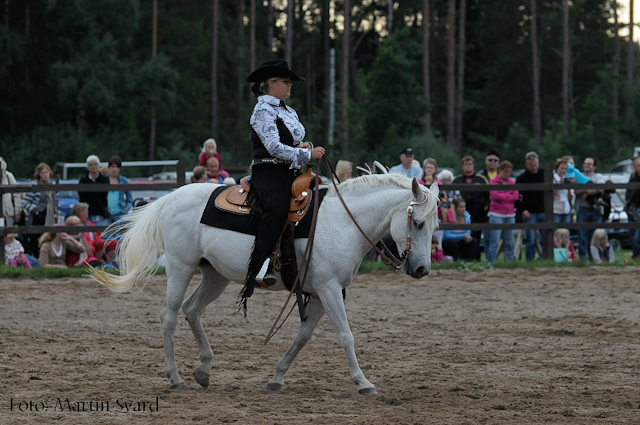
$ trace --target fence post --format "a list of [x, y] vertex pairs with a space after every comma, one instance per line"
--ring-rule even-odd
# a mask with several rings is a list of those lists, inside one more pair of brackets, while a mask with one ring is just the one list
[[180, 160], [179, 160], [176, 165], [177, 178], [177, 182], [180, 186], [184, 186], [185, 184], [185, 165], [184, 161]]
[[546, 162], [544, 170], [544, 180], [546, 184], [551, 184], [550, 188], [544, 191], [544, 202], [545, 220], [546, 228], [544, 234], [544, 258], [548, 260], [553, 260], [553, 244], [554, 230], [553, 225], [554, 221], [553, 216], [553, 204], [554, 196], [552, 182], [553, 184], [553, 168], [554, 164], [551, 162]]
[[[4, 233], [0, 245], [0, 261], [3, 266], [5, 263], [5, 258], [4, 237]], [[7, 224], [6, 219], [4, 216], [4, 209], [3, 200], [4, 192], [0, 194], [0, 213], [2, 214], [2, 218], [6, 221], [3, 224], [3, 226], [8, 226], [8, 222]]]

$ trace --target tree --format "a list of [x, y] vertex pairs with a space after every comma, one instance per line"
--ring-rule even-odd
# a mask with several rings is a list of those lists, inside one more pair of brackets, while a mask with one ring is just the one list
[[429, 56], [430, 52], [429, 44], [430, 30], [430, 7], [429, 0], [423, 0], [423, 10], [422, 33], [423, 37], [422, 42], [423, 57], [422, 68], [424, 97], [426, 102], [425, 123], [425, 130], [428, 135], [432, 135], [431, 118], [431, 105], [430, 72], [429, 68], [430, 60]]
[[455, 50], [456, 46], [455, 37], [456, 13], [456, 0], [448, 0], [448, 8], [447, 55], [447, 140], [452, 149], [461, 155], [461, 147], [455, 136], [455, 76], [456, 78], [455, 69]]
[[466, 0], [460, 0], [460, 5], [458, 43], [457, 76], [457, 93], [455, 105], [456, 107], [456, 119], [455, 117], [456, 127], [455, 137], [461, 153], [464, 140], [463, 135], [463, 113], [464, 91], [465, 56], [466, 47], [465, 42], [466, 14]]
[[619, 147], [619, 134], [618, 130], [619, 122], [619, 84], [620, 62], [620, 48], [619, 25], [618, 16], [617, 1], [614, 1], [610, 4], [612, 5], [614, 21], [614, 40], [615, 45], [614, 50], [613, 64], [612, 103], [612, 111], [614, 132], [613, 139], [613, 148], [617, 151]]
[[349, 127], [348, 116], [349, 94], [349, 71], [351, 44], [350, 45], [351, 25], [351, 9], [350, 0], [344, 0], [344, 28], [342, 42], [342, 52], [341, 89], [341, 115], [342, 137], [342, 155], [345, 159], [349, 157]]
[[531, 0], [531, 34], [530, 34], [532, 53], [532, 78], [533, 100], [533, 134], [535, 142], [539, 148], [542, 144], [542, 132], [541, 113], [540, 90], [540, 69], [541, 65], [539, 51], [538, 53], [539, 42], [537, 26], [537, 22], [538, 18], [537, 13], [536, 0]]

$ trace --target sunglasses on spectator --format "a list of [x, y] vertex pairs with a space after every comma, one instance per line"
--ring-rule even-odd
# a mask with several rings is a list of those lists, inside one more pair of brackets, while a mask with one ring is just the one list
[[500, 160], [498, 159], [492, 158], [488, 158], [487, 161], [493, 162], [497, 162]]

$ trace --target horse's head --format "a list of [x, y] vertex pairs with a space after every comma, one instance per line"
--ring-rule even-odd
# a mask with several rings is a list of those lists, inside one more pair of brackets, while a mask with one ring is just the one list
[[391, 234], [401, 254], [409, 249], [403, 269], [406, 273], [415, 278], [420, 278], [428, 274], [431, 268], [431, 244], [433, 232], [438, 229], [437, 208], [439, 201], [439, 193], [438, 184], [434, 182], [429, 189], [419, 184], [414, 177], [412, 184], [413, 200], [409, 205], [400, 207], [394, 214], [391, 221]]

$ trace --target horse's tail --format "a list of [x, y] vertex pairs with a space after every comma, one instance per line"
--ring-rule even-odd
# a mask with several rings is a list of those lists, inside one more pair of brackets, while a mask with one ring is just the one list
[[[100, 283], [117, 292], [123, 292], [130, 289], [135, 285], [142, 288], [147, 279], [158, 269], [157, 261], [163, 252], [163, 239], [159, 222], [165, 206], [170, 199], [172, 194], [160, 198], [156, 201], [141, 208], [134, 212], [123, 217], [124, 223], [115, 225], [108, 229], [122, 234], [116, 252], [119, 259], [120, 275], [106, 273], [103, 269], [89, 268], [90, 275]], [[135, 284], [142, 279], [142, 285]]]

